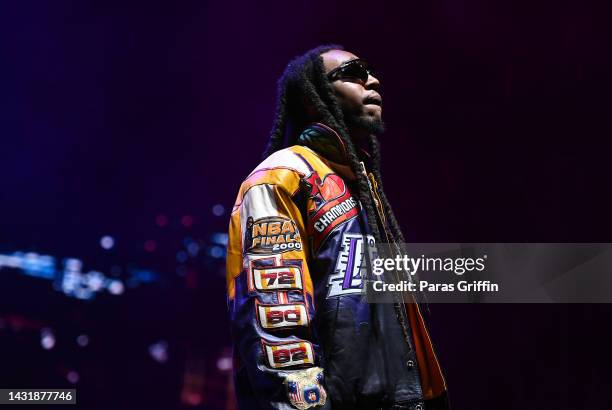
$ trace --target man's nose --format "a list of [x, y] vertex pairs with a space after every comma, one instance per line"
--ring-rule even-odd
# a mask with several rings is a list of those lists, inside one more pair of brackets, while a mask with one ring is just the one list
[[371, 89], [377, 91], [379, 91], [380, 85], [380, 83], [378, 79], [372, 75], [370, 74], [366, 83], [365, 86], [366, 89]]

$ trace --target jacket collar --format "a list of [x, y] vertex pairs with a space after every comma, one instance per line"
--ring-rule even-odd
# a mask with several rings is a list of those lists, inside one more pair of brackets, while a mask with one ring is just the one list
[[[334, 164], [350, 168], [350, 164], [348, 156], [348, 151], [344, 142], [338, 133], [330, 127], [322, 123], [317, 122], [309, 125], [300, 135], [297, 140], [297, 144], [306, 146], [320, 155], [326, 160]], [[364, 150], [360, 150], [359, 155], [362, 161], [369, 165], [370, 159], [370, 154]]]
[[348, 165], [348, 158], [347, 149], [344, 143], [338, 133], [330, 127], [321, 123], [313, 123], [306, 128], [300, 135], [297, 140], [297, 144], [306, 146], [320, 155], [324, 158], [337, 164]]

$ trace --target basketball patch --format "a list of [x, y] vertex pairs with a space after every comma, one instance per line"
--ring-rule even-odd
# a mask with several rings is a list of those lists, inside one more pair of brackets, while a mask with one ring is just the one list
[[302, 246], [300, 234], [298, 229], [294, 221], [285, 217], [275, 216], [273, 217], [266, 217], [255, 220], [251, 217], [247, 219], [245, 236], [244, 241], [244, 249], [245, 253], [254, 254], [267, 254], [280, 253], [295, 250], [301, 250]]

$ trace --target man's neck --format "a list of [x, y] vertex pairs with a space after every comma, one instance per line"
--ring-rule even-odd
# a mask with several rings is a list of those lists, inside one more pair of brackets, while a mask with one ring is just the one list
[[369, 140], [370, 132], [362, 128], [352, 128], [348, 130], [351, 138], [357, 149], [367, 152], [371, 151], [370, 150]]

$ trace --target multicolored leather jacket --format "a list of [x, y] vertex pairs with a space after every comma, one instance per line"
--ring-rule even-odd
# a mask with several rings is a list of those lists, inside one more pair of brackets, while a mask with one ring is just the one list
[[[319, 406], [326, 409], [361, 408], [389, 408], [424, 409], [425, 400], [444, 395], [446, 387], [422, 317], [416, 304], [400, 305], [406, 314], [400, 319], [392, 304], [369, 304], [362, 299], [362, 262], [365, 244], [375, 241], [370, 234], [365, 211], [352, 192], [356, 192], [355, 177], [349, 165], [342, 141], [336, 132], [324, 124], [310, 125], [300, 136], [297, 145], [276, 152], [260, 164], [242, 184], [231, 216], [227, 260], [227, 291], [234, 346], [234, 377], [239, 409], [303, 409]], [[375, 180], [370, 174], [372, 195], [378, 196]], [[399, 320], [404, 320], [410, 335], [406, 338]]]

